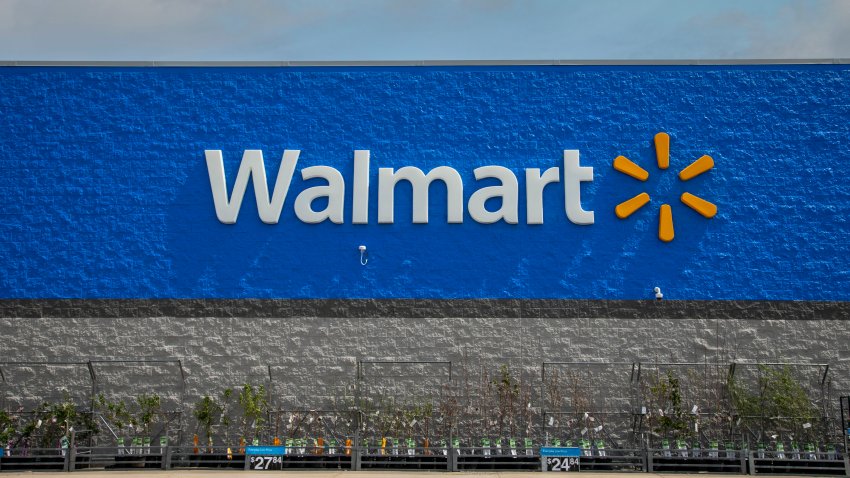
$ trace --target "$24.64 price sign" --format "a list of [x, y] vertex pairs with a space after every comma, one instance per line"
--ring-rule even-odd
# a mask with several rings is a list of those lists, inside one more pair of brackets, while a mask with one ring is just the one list
[[251, 469], [256, 470], [281, 470], [282, 458], [281, 456], [250, 456], [250, 465]]
[[546, 471], [579, 471], [579, 457], [546, 457]]

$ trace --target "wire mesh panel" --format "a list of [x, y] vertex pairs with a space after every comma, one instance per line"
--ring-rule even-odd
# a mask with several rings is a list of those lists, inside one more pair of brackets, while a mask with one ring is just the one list
[[345, 443], [353, 440], [358, 418], [355, 396], [356, 361], [331, 361], [306, 364], [301, 361], [293, 359], [270, 367], [271, 380], [271, 430], [274, 437], [278, 437], [282, 440], [296, 440], [304, 443], [304, 447], [328, 447], [328, 452], [341, 452]]
[[271, 367], [267, 366], [245, 367], [242, 374], [221, 376], [217, 381], [220, 387], [218, 390], [210, 390], [207, 395], [197, 397], [190, 403], [191, 411], [188, 428], [192, 443], [201, 447], [249, 445], [255, 442], [267, 444], [272, 443], [274, 424]]
[[640, 411], [642, 418], [642, 430], [645, 441], [649, 447], [661, 449], [716, 449], [723, 446], [731, 449], [741, 447], [741, 437], [735, 426], [727, 381], [729, 368], [727, 364], [705, 363], [641, 363], [637, 382], [640, 399]]
[[45, 362], [0, 363], [0, 383], [2, 387], [3, 407], [0, 411], [0, 446], [11, 450], [38, 447], [42, 448], [61, 447], [63, 438], [67, 439], [75, 429], [80, 441], [89, 441], [97, 429], [91, 414], [93, 382], [88, 365], [84, 362], [49, 363]]
[[174, 360], [112, 360], [90, 362], [95, 384], [94, 410], [98, 425], [106, 432], [99, 435], [98, 445], [135, 446], [145, 448], [179, 442], [182, 438], [185, 379], [181, 362]]
[[760, 449], [805, 452], [807, 448], [812, 448], [811, 452], [819, 451], [828, 452], [829, 447], [837, 447], [841, 445], [839, 413], [831, 397], [831, 383], [828, 364], [772, 363], [735, 363], [730, 366], [729, 385], [733, 408], [745, 439], [750, 443], [751, 449]]
[[16, 410], [20, 408], [31, 410], [44, 403], [70, 402], [82, 406], [90, 406], [92, 391], [92, 379], [86, 362], [49, 363], [45, 362], [7, 362], [0, 364], [0, 389], [2, 396], [0, 404], [4, 410]]
[[495, 454], [508, 449], [511, 441], [524, 449], [538, 446], [541, 435], [538, 370], [529, 371], [515, 365], [482, 360], [476, 364], [470, 363], [465, 357], [452, 383], [445, 386], [441, 399], [441, 415], [445, 421], [455, 424], [451, 437], [455, 448], [460, 448], [460, 456], [479, 454], [492, 446]]
[[291, 359], [270, 366], [272, 404], [277, 408], [292, 410], [297, 409], [309, 410], [313, 409], [336, 410], [347, 410], [355, 407], [356, 362], [352, 360], [345, 361], [331, 360], [318, 363], [312, 362], [308, 364], [296, 359]]
[[636, 363], [543, 362], [541, 371], [542, 387], [544, 441], [550, 445], [577, 446], [585, 449], [588, 455], [606, 454], [612, 449], [633, 448], [639, 444], [634, 432], [635, 415], [633, 378], [636, 371]]
[[446, 387], [452, 380], [452, 362], [426, 361], [359, 361], [358, 366], [358, 407], [361, 412], [363, 444], [369, 449], [388, 454], [397, 453], [400, 448], [415, 450], [422, 447], [429, 447], [438, 440], [447, 440], [448, 436], [441, 433], [450, 432], [441, 413]]

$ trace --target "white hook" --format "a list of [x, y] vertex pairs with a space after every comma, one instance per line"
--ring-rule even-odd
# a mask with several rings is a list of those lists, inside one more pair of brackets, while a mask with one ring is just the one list
[[368, 258], [366, 256], [366, 246], [361, 244], [358, 248], [360, 253], [360, 263], [365, 266], [368, 262]]

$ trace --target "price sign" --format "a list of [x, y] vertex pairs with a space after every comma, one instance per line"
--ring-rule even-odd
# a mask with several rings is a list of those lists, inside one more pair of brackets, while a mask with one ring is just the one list
[[282, 456], [250, 456], [250, 468], [254, 470], [282, 470]]
[[250, 469], [255, 470], [282, 470], [283, 457], [286, 453], [286, 448], [282, 446], [250, 446], [245, 449], [249, 459]]
[[546, 457], [545, 460], [546, 465], [544, 471], [579, 471], [579, 457]]
[[580, 465], [580, 459], [581, 449], [573, 447], [541, 447], [540, 451], [543, 467], [543, 471], [564, 472], [574, 471], [575, 472], [579, 471]]

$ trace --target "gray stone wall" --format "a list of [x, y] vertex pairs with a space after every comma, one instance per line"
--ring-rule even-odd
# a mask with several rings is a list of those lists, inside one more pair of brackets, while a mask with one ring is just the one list
[[[828, 398], [838, 407], [838, 396], [850, 392], [850, 306], [846, 303], [800, 302], [673, 302], [551, 301], [5, 301], [0, 308], [0, 348], [3, 352], [3, 406], [10, 409], [32, 400], [52, 400], [64, 395], [85, 404], [93, 389], [88, 360], [95, 376], [95, 392], [117, 397], [154, 393], [162, 395], [165, 408], [185, 411], [185, 429], [192, 432], [191, 409], [199, 397], [246, 383], [268, 385], [272, 404], [283, 410], [342, 410], [352, 405], [355, 394], [374, 399], [391, 396], [401, 404], [426, 400], [438, 403], [450, 376], [457, 391], [477, 398], [482, 372], [493, 378], [503, 364], [522, 385], [533, 410], [536, 430], [549, 406], [542, 368], [544, 362], [593, 362], [585, 365], [548, 365], [548, 377], [577, 370], [587, 374], [587, 395], [594, 409], [627, 413], [637, 404], [632, 363], [641, 362], [645, 375], [658, 363], [695, 363], [693, 370], [727, 371], [729, 363], [781, 362], [828, 365]], [[796, 367], [805, 383], [817, 389], [823, 368]], [[441, 362], [420, 364], [381, 364], [388, 361]], [[750, 366], [741, 365], [738, 372], [742, 378]], [[355, 390], [359, 360], [360, 388]]]

